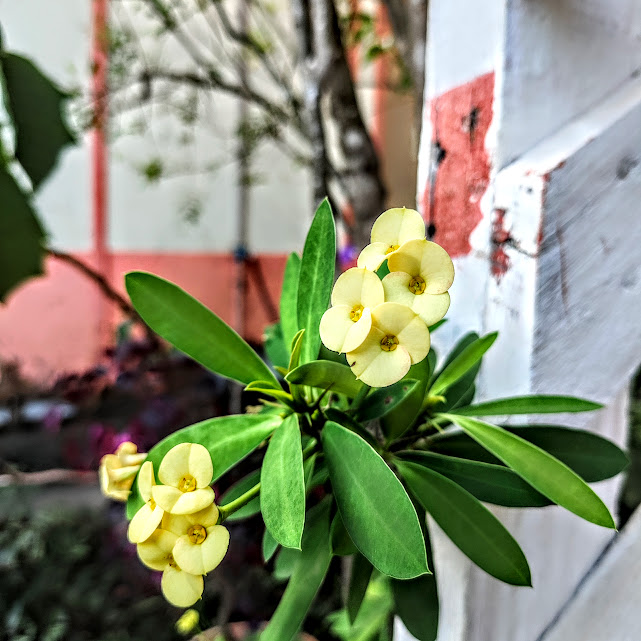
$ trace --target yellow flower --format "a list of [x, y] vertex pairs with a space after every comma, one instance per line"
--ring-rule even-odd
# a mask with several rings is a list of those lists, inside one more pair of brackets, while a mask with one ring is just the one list
[[129, 525], [127, 535], [130, 542], [135, 543], [141, 543], [149, 538], [160, 524], [164, 513], [163, 508], [156, 504], [152, 496], [152, 488], [156, 485], [153, 470], [153, 465], [150, 461], [146, 461], [142, 466], [138, 475], [138, 488], [141, 496], [145, 502], [145, 505], [139, 509], [132, 519]]
[[389, 259], [403, 245], [408, 241], [425, 238], [425, 225], [421, 216], [416, 210], [403, 208], [390, 209], [381, 214], [374, 223], [371, 232], [371, 244], [364, 248], [357, 259], [357, 267], [374, 271], [381, 265], [386, 258]]
[[146, 458], [146, 453], [137, 453], [137, 446], [130, 442], [124, 442], [119, 446], [114, 454], [108, 454], [102, 457], [99, 468], [99, 477], [102, 493], [109, 498], [120, 501], [126, 501], [129, 495], [132, 484], [141, 464]]
[[347, 360], [355, 375], [366, 384], [373, 387], [387, 387], [403, 378], [412, 364], [422, 361], [430, 350], [430, 335], [426, 323], [408, 307], [402, 304], [386, 302], [372, 309], [372, 327], [365, 341], [358, 349], [347, 353]]
[[181, 443], [173, 448], [166, 454], [161, 463], [158, 471], [159, 479], [165, 485], [156, 485], [151, 488], [153, 499], [162, 509], [173, 514], [187, 514], [199, 511], [212, 504], [214, 499], [214, 492], [210, 486], [213, 476], [213, 468], [211, 458], [207, 449], [203, 445], [192, 443]]
[[325, 312], [320, 323], [320, 333], [321, 339], [327, 348], [333, 351], [342, 352], [352, 351], [362, 344], [371, 329], [371, 308], [384, 302], [384, 291], [380, 279], [372, 272], [365, 269], [352, 268], [340, 275], [334, 286], [331, 299], [332, 307]]
[[140, 560], [149, 568], [163, 572], [161, 583], [161, 587], [163, 594], [168, 601], [178, 607], [190, 607], [200, 598], [204, 589], [203, 576], [191, 574], [181, 569], [174, 559], [173, 550], [178, 537], [172, 532], [158, 528], [145, 542], [137, 545], [137, 550]]
[[176, 630], [181, 634], [186, 636], [193, 632], [199, 626], [199, 613], [193, 609], [189, 609], [180, 617], [176, 623]]
[[418, 314], [428, 326], [433, 324], [444, 317], [449, 307], [450, 297], [448, 291], [454, 279], [454, 267], [451, 259], [445, 250], [435, 243], [425, 240], [414, 240], [408, 242], [387, 260], [390, 273], [383, 280], [386, 301], [405, 304]]
[[206, 574], [216, 568], [225, 556], [229, 545], [229, 532], [223, 525], [217, 525], [219, 514], [217, 507], [213, 504], [199, 512], [182, 516], [171, 516], [165, 520], [164, 526], [178, 537], [173, 548], [173, 556], [180, 568], [192, 574]]

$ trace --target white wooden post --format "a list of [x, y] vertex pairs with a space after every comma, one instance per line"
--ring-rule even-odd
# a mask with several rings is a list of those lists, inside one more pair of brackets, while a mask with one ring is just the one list
[[[484, 398], [536, 392], [566, 393], [595, 399], [608, 405], [597, 417], [560, 417], [559, 423], [592, 428], [624, 446], [627, 432], [627, 384], [641, 357], [641, 270], [637, 208], [641, 198], [641, 81], [635, 72], [641, 65], [641, 6], [633, 0], [507, 0], [496, 2], [464, 0], [430, 0], [426, 94], [419, 166], [419, 202], [436, 239], [454, 256], [457, 273], [449, 322], [434, 339], [445, 348], [466, 330], [501, 331], [482, 371], [480, 393]], [[520, 542], [532, 566], [534, 589], [506, 587], [477, 569], [433, 526], [441, 606], [439, 641], [534, 641], [544, 632], [613, 535], [555, 507], [534, 510], [496, 510], [501, 519]], [[612, 510], [616, 507], [619, 482], [615, 479], [595, 487]]]

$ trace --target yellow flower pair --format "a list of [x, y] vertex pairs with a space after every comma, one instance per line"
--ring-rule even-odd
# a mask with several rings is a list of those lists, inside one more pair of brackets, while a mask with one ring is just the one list
[[[425, 239], [425, 223], [417, 211], [398, 207], [384, 212], [374, 223], [371, 234], [372, 243], [363, 249], [358, 259], [357, 267], [346, 271], [337, 280], [332, 293], [331, 302], [332, 306], [321, 319], [320, 330], [321, 339], [328, 349], [346, 354], [347, 360], [355, 375], [366, 384], [375, 387], [384, 387], [395, 383], [406, 375], [411, 365], [419, 362], [427, 356], [430, 346], [429, 326], [443, 318], [450, 305], [449, 289], [454, 279], [453, 263], [446, 251], [438, 245]], [[390, 272], [382, 280], [374, 273], [386, 259]]]
[[[166, 600], [179, 607], [190, 607], [201, 597], [204, 587], [203, 576], [217, 567], [226, 554], [229, 544], [229, 531], [223, 526], [218, 524], [219, 512], [214, 502], [215, 494], [210, 486], [213, 476], [213, 467], [209, 451], [201, 444], [183, 443], [174, 447], [165, 455], [158, 469], [158, 476], [162, 485], [156, 484], [152, 462], [148, 461], [141, 465], [139, 458], [126, 488], [120, 487], [115, 491], [128, 494], [136, 472], [139, 468], [138, 489], [145, 503], [132, 518], [128, 530], [128, 539], [137, 545], [138, 554], [142, 562], [152, 569], [163, 572], [161, 587]], [[105, 457], [101, 463], [101, 479], [116, 465], [115, 460]], [[130, 443], [127, 452], [131, 455], [131, 447]], [[118, 457], [118, 453], [106, 456]], [[130, 467], [123, 463], [122, 468]], [[139, 454], [142, 459], [147, 455]], [[113, 498], [113, 489], [109, 495]]]

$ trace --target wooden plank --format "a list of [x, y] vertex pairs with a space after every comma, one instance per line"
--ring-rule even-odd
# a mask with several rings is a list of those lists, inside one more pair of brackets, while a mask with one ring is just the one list
[[641, 592], [641, 509], [637, 509], [632, 518], [604, 555], [594, 567], [571, 600], [564, 608], [557, 619], [552, 625], [537, 641], [585, 641], [589, 640], [626, 641], [638, 641], [641, 637], [641, 611], [639, 607], [638, 596]]

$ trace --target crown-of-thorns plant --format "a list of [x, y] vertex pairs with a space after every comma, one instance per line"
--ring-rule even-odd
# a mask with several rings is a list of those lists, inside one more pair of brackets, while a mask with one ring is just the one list
[[[275, 368], [270, 368], [228, 325], [177, 286], [149, 273], [135, 272], [126, 275], [127, 290], [137, 311], [154, 331], [207, 368], [267, 397], [260, 412], [214, 418], [180, 430], [154, 446], [143, 463], [131, 443], [104, 460], [100, 474], [105, 491], [121, 501], [127, 492], [128, 535], [144, 564], [161, 572], [164, 597], [178, 607], [191, 607], [203, 594], [203, 577], [220, 563], [228, 549], [229, 533], [222, 523], [243, 507], [247, 517], [260, 511], [265, 525], [263, 550], [266, 563], [276, 554], [295, 553], [295, 562], [280, 605], [260, 637], [261, 641], [289, 641], [295, 638], [335, 556], [352, 556], [345, 608], [332, 616], [332, 630], [343, 639], [356, 638], [362, 626], [378, 626], [369, 638], [392, 639], [390, 621], [397, 614], [420, 641], [436, 639], [439, 604], [426, 514], [430, 515], [457, 547], [482, 569], [508, 585], [531, 586], [529, 565], [517, 542], [483, 502], [510, 507], [537, 507], [556, 504], [597, 525], [614, 528], [613, 516], [587, 483], [613, 477], [625, 467], [628, 459], [614, 444], [589, 432], [553, 425], [495, 425], [479, 417], [592, 411], [601, 407], [590, 401], [564, 396], [523, 396], [473, 404], [476, 378], [484, 355], [498, 335], [466, 334], [439, 367], [429, 337], [446, 313], [455, 271], [443, 248], [425, 239], [425, 226], [418, 212], [403, 208], [383, 212], [372, 228], [372, 243], [359, 255], [358, 266], [335, 278], [335, 226], [330, 206], [325, 200], [316, 212], [301, 258], [293, 253], [287, 261], [280, 304], [281, 321], [270, 333], [266, 347]], [[264, 449], [262, 465], [217, 506], [211, 485], [258, 447]]]

